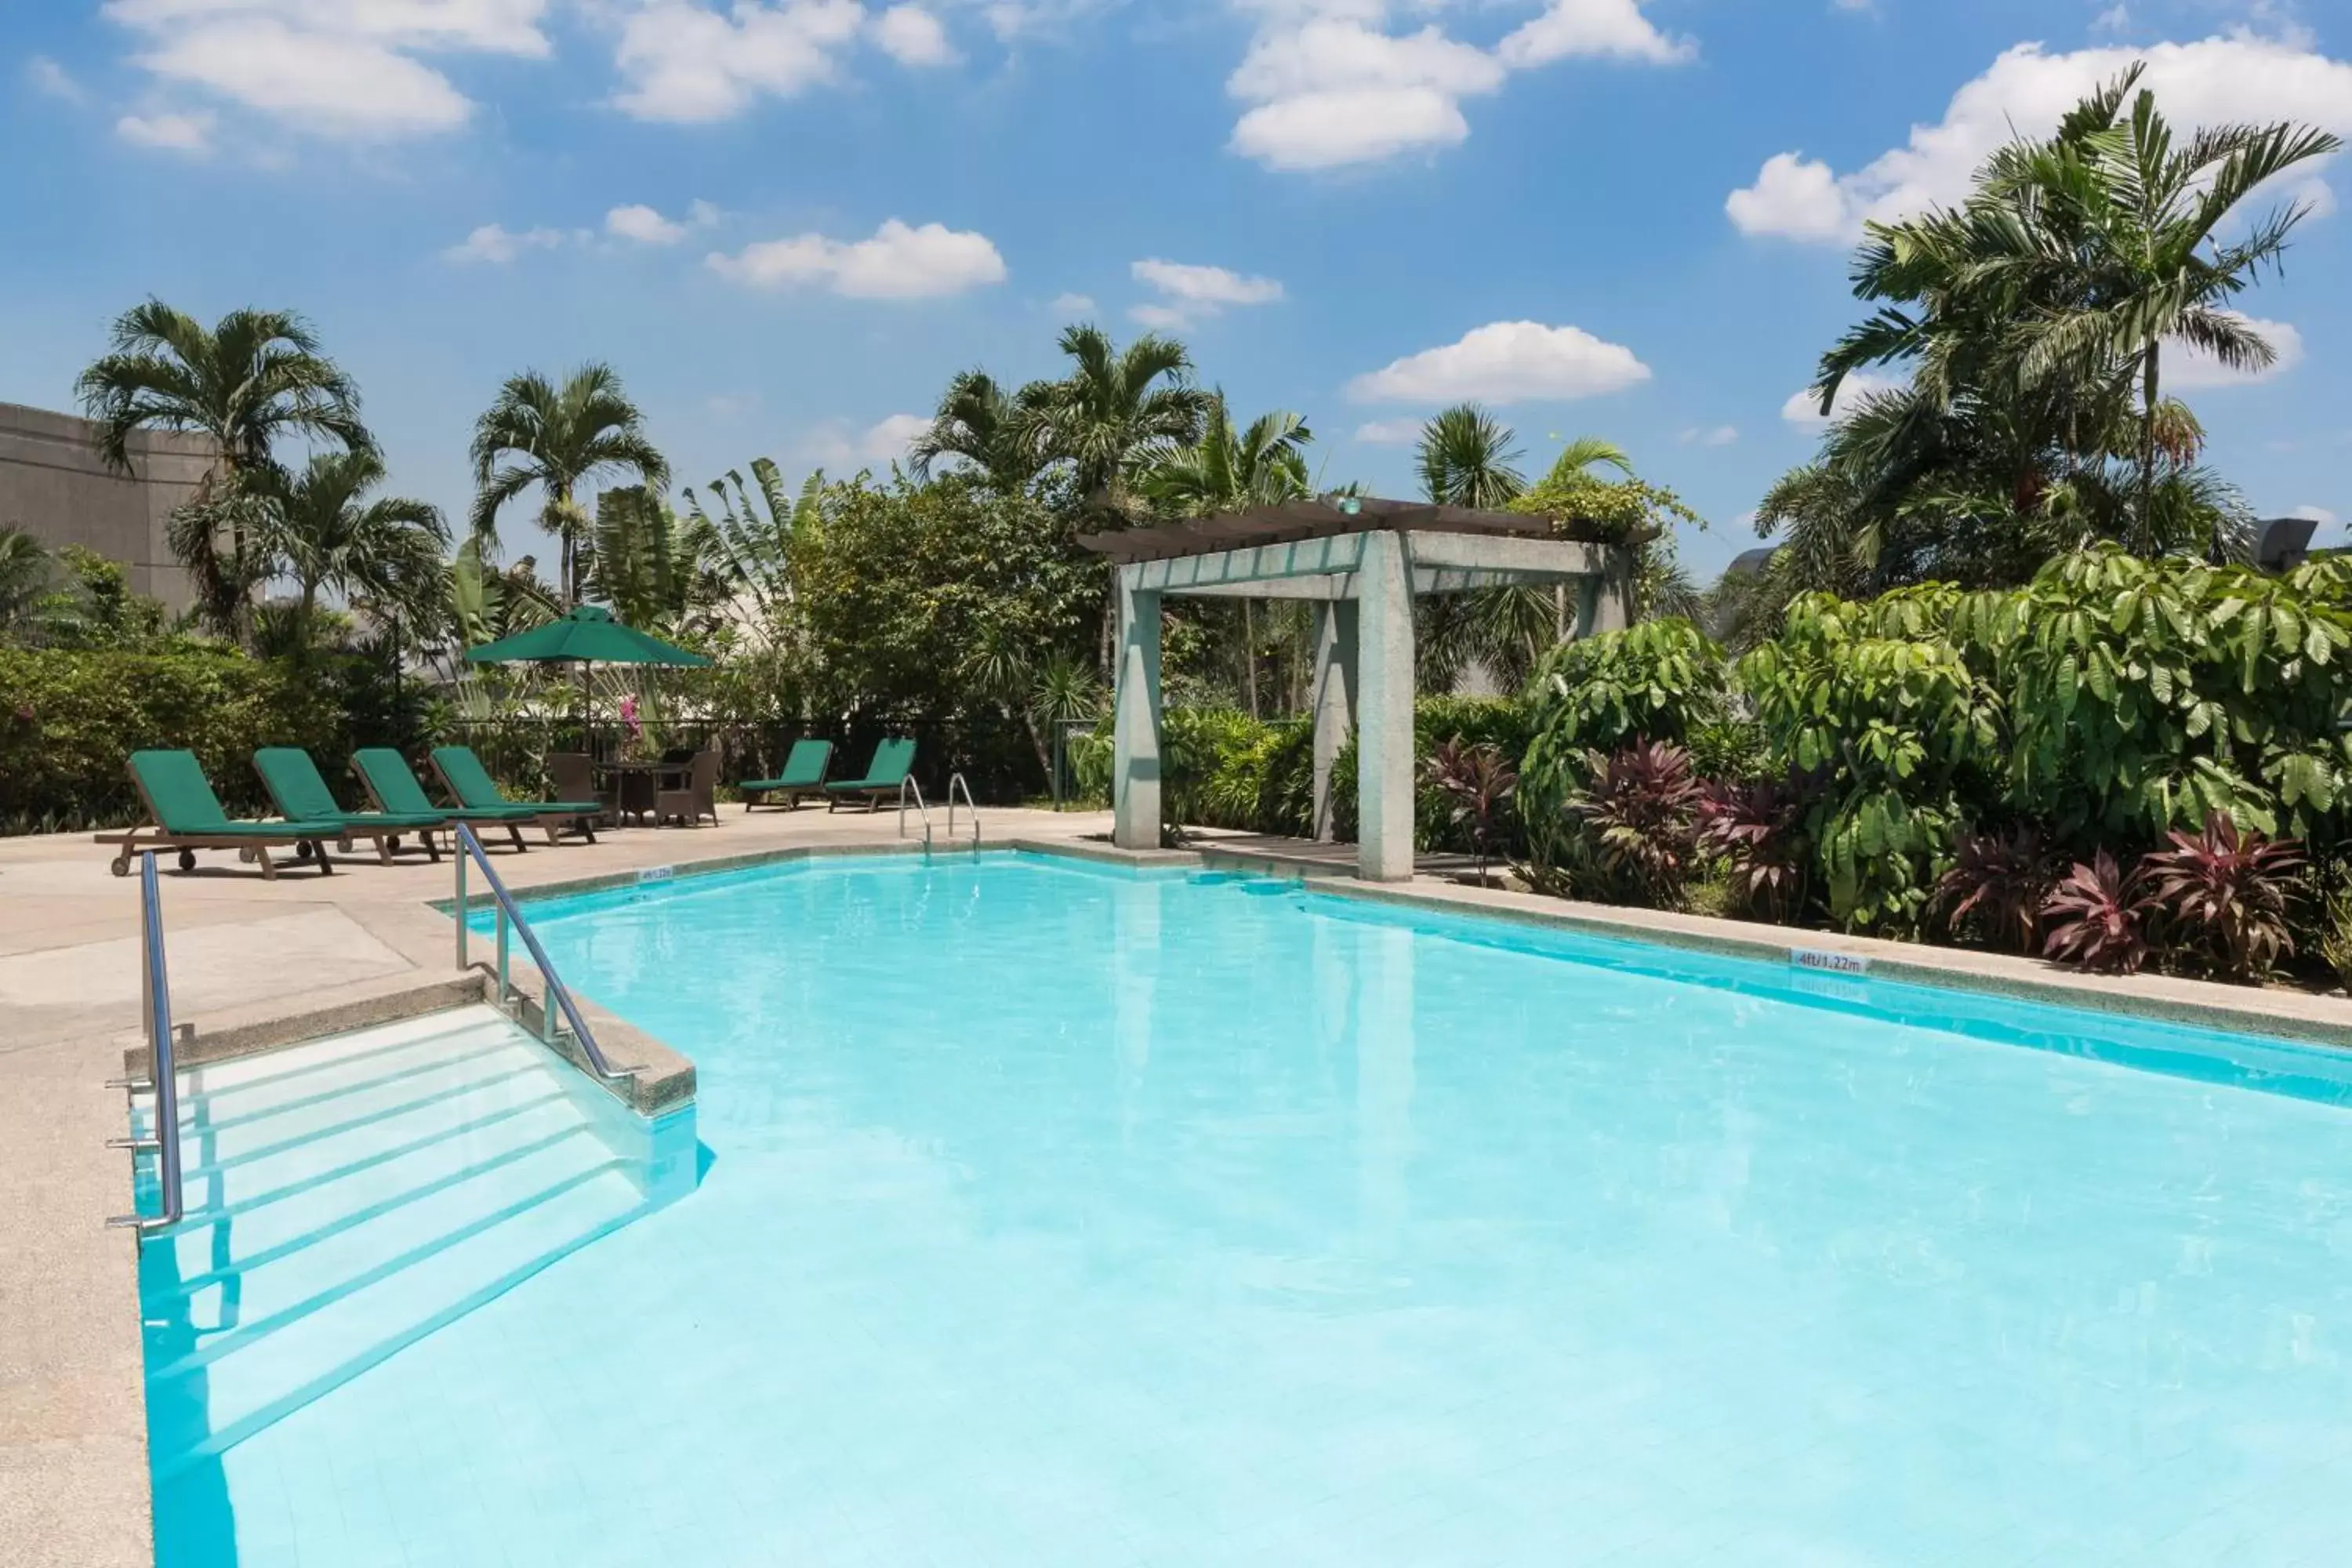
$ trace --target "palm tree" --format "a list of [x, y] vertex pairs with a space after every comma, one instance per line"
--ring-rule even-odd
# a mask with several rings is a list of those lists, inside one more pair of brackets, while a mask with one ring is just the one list
[[2343, 140], [2319, 129], [2284, 123], [2212, 127], [2179, 144], [2148, 89], [2132, 93], [2146, 68], [2138, 63], [2074, 111], [2062, 134], [2000, 169], [1993, 184], [1996, 196], [2013, 184], [2043, 207], [2072, 245], [2064, 255], [2000, 253], [1986, 281], [1999, 284], [2011, 271], [2030, 289], [2054, 281], [2083, 301], [2077, 308], [2027, 320], [2020, 337], [2021, 378], [2030, 389], [2059, 374], [2081, 380], [2108, 374], [2138, 389], [2138, 543], [2144, 551], [2154, 544], [2164, 347], [2171, 342], [2201, 351], [2231, 371], [2256, 372], [2275, 363], [2276, 350], [2246, 319], [2227, 307], [2268, 268], [2280, 268], [2289, 236], [2310, 210], [2305, 204], [2274, 209], [2226, 245], [2218, 236], [2253, 191], [2289, 170], [2341, 151]]
[[[87, 413], [98, 426], [95, 445], [110, 467], [131, 473], [130, 437], [142, 428], [178, 431], [207, 437], [216, 455], [192, 499], [172, 520], [171, 544], [194, 576], [201, 614], [216, 627], [238, 635], [247, 626], [250, 592], [260, 576], [249, 552], [250, 479], [271, 466], [277, 439], [287, 435], [333, 442], [351, 451], [373, 451], [374, 443], [360, 421], [357, 386], [320, 350], [308, 321], [292, 311], [238, 310], [207, 329], [192, 317], [152, 298], [124, 312], [112, 325], [110, 351], [82, 372], [76, 389]], [[229, 539], [226, 555], [219, 547], [223, 531]]]
[[912, 471], [919, 479], [928, 479], [938, 459], [953, 457], [969, 463], [992, 489], [1008, 495], [1023, 493], [1046, 465], [1048, 459], [1039, 445], [1037, 423], [1028, 415], [1043, 393], [1044, 384], [1034, 384], [1014, 395], [983, 371], [975, 369], [956, 374], [941, 398], [930, 426], [909, 446]]
[[[1176, 516], [1202, 517], [1281, 503], [1307, 495], [1311, 482], [1304, 451], [1314, 438], [1303, 416], [1286, 410], [1258, 416], [1245, 429], [1236, 430], [1222, 389], [1211, 395], [1205, 427], [1198, 442], [1158, 454], [1139, 479], [1139, 489], [1159, 510]], [[1240, 637], [1245, 707], [1254, 719], [1259, 714], [1257, 629], [1254, 601], [1245, 596], [1239, 601]]]
[[1202, 517], [1282, 502], [1307, 495], [1310, 480], [1304, 451], [1314, 437], [1303, 416], [1286, 410], [1260, 415], [1244, 428], [1236, 429], [1221, 389], [1210, 395], [1204, 427], [1197, 442], [1160, 452], [1139, 476], [1138, 489], [1160, 510], [1173, 516]]
[[1475, 403], [1465, 403], [1443, 411], [1426, 423], [1418, 445], [1417, 458], [1426, 497], [1438, 504], [1481, 510], [1499, 509], [1518, 497], [1527, 489], [1524, 474], [1514, 466], [1520, 456], [1514, 431]]
[[44, 546], [26, 531], [0, 525], [0, 633], [5, 633], [33, 621], [37, 608], [56, 590], [58, 574], [54, 561]]
[[272, 466], [257, 479], [257, 555], [271, 574], [292, 578], [297, 585], [293, 645], [299, 656], [311, 652], [318, 597], [322, 590], [404, 616], [413, 624], [430, 617], [443, 581], [443, 553], [450, 534], [436, 506], [404, 497], [366, 498], [386, 475], [382, 459], [371, 450], [316, 455], [300, 473], [289, 474]]
[[582, 550], [591, 521], [576, 493], [583, 485], [626, 473], [651, 489], [666, 489], [670, 477], [667, 462], [646, 437], [642, 414], [626, 395], [617, 373], [606, 364], [591, 363], [572, 373], [560, 387], [534, 370], [509, 378], [495, 401], [478, 421], [470, 450], [478, 490], [470, 520], [475, 537], [493, 538], [499, 509], [535, 485], [542, 491], [539, 522], [561, 541], [561, 591], [566, 609], [580, 603]]
[[2084, 537], [2119, 537], [2144, 553], [2196, 544], [2233, 526], [2210, 504], [2216, 482], [2195, 468], [2202, 437], [2188, 410], [2162, 395], [2161, 359], [2167, 343], [2191, 346], [2242, 372], [2274, 363], [2274, 350], [2229, 303], [2278, 261], [2304, 208], [2277, 211], [2227, 245], [2217, 237], [2254, 187], [2341, 145], [2326, 132], [2285, 125], [2215, 128], [2178, 146], [2136, 67], [2076, 106], [2049, 140], [2018, 142], [1988, 160], [1963, 205], [1872, 229], [1855, 264], [1855, 293], [1880, 308], [1823, 356], [1816, 385], [1825, 413], [1846, 378], [1872, 365], [1902, 365], [1908, 384], [1872, 397], [1831, 429], [1822, 455], [1854, 497], [1856, 538], [1874, 533], [1883, 582], [1948, 571], [1979, 580], [2011, 580]]
[[1069, 327], [1058, 345], [1073, 363], [1066, 378], [1025, 389], [1019, 399], [1020, 423], [1032, 445], [1052, 460], [1070, 462], [1078, 492], [1092, 507], [1124, 519], [1131, 514], [1130, 481], [1172, 450], [1199, 441], [1212, 398], [1192, 383], [1190, 353], [1177, 341], [1148, 332], [1120, 351], [1101, 329], [1087, 324]]

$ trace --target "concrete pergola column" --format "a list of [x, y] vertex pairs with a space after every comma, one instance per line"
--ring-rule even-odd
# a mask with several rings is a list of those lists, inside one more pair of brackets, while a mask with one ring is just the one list
[[1336, 762], [1356, 726], [1360, 616], [1355, 601], [1340, 600], [1320, 602], [1316, 608], [1316, 637], [1312, 710], [1315, 724], [1313, 752], [1313, 831], [1317, 841], [1330, 843], [1335, 837], [1331, 782]]
[[1576, 583], [1576, 622], [1572, 634], [1579, 639], [1626, 630], [1631, 625], [1633, 597], [1631, 574], [1621, 554], [1613, 555], [1599, 573], [1580, 578]]
[[1357, 580], [1359, 616], [1359, 876], [1365, 880], [1389, 882], [1409, 881], [1414, 873], [1414, 640], [1412, 584], [1402, 534], [1385, 531], [1365, 533]]
[[1114, 739], [1114, 843], [1121, 848], [1158, 849], [1161, 843], [1161, 594], [1139, 588], [1137, 571], [1126, 566], [1118, 573], [1119, 658], [1115, 692]]

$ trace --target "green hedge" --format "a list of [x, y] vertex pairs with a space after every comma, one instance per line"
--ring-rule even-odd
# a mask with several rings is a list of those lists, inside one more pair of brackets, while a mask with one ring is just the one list
[[[1302, 837], [1312, 832], [1313, 726], [1309, 719], [1260, 721], [1234, 710], [1170, 709], [1163, 716], [1163, 810], [1172, 822]], [[1457, 735], [1473, 744], [1491, 742], [1515, 762], [1526, 750], [1529, 726], [1522, 705], [1507, 700], [1432, 697], [1416, 703], [1414, 755], [1418, 762]], [[1108, 726], [1070, 742], [1074, 769], [1081, 793], [1099, 803], [1108, 799], [1112, 751]], [[1421, 848], [1469, 850], [1468, 839], [1449, 822], [1451, 807], [1442, 793], [1422, 787], [1415, 816]], [[1334, 831], [1344, 841], [1356, 834], [1356, 748], [1351, 739], [1334, 763]]]
[[231, 813], [258, 813], [267, 804], [250, 759], [256, 748], [276, 744], [300, 745], [319, 755], [331, 784], [342, 776], [335, 763], [360, 744], [390, 743], [413, 748], [421, 737], [422, 714], [412, 686], [391, 680], [380, 667], [354, 658], [324, 659], [303, 670], [211, 646], [192, 645], [157, 653], [0, 647], [0, 833], [65, 831], [132, 822], [142, 813], [126, 768], [131, 752], [153, 746], [193, 750]]

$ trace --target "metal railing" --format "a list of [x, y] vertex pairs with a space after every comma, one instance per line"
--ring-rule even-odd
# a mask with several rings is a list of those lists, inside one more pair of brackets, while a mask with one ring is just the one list
[[458, 849], [455, 857], [455, 889], [456, 959], [459, 970], [469, 968], [468, 860], [478, 866], [494, 900], [496, 911], [496, 976], [498, 1005], [506, 1009], [518, 996], [509, 980], [510, 931], [520, 936], [546, 988], [541, 1007], [541, 1038], [551, 1047], [559, 1042], [558, 1013], [568, 1026], [592, 1071], [607, 1081], [632, 1077], [643, 1069], [638, 1066], [613, 1067], [605, 1058], [571, 994], [490, 862], [478, 839], [466, 824], [453, 824]]
[[907, 837], [906, 818], [908, 795], [910, 791], [922, 826], [925, 849], [928, 854], [932, 843], [932, 826], [920, 787], [912, 774], [903, 775], [899, 788], [898, 814], [898, 836], [902, 839]]
[[179, 1224], [185, 1209], [180, 1142], [175, 1052], [156, 858], [152, 850], [141, 854], [142, 1022], [149, 1046], [149, 1079], [112, 1079], [109, 1086], [132, 1092], [152, 1089], [154, 1095], [154, 1137], [110, 1139], [110, 1147], [155, 1152], [163, 1212], [152, 1216], [135, 1214], [109, 1219], [110, 1226], [135, 1228], [142, 1238]]
[[948, 816], [948, 831], [952, 840], [956, 835], [955, 816], [957, 794], [961, 791], [965, 805], [971, 815], [972, 826], [971, 838], [976, 851], [982, 839], [979, 814], [968, 784], [962, 773], [957, 772], [950, 775], [947, 792]]

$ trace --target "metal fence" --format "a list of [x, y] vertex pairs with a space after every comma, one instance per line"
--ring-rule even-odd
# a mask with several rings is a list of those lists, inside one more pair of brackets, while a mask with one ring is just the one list
[[[884, 738], [910, 737], [918, 742], [913, 773], [929, 799], [943, 799], [949, 775], [961, 771], [977, 800], [990, 805], [1017, 805], [1047, 794], [1050, 776], [1026, 725], [999, 718], [906, 719], [862, 715], [834, 723], [781, 723], [772, 720], [716, 717], [663, 721], [655, 754], [691, 754], [715, 745], [721, 756], [720, 782], [778, 776], [795, 741], [814, 738], [834, 742], [833, 778], [858, 778]], [[584, 727], [577, 718], [510, 717], [444, 724], [439, 742], [469, 745], [501, 783], [530, 791], [545, 787], [542, 759], [551, 752], [586, 751], [601, 758], [617, 754], [621, 733], [609, 719]]]

